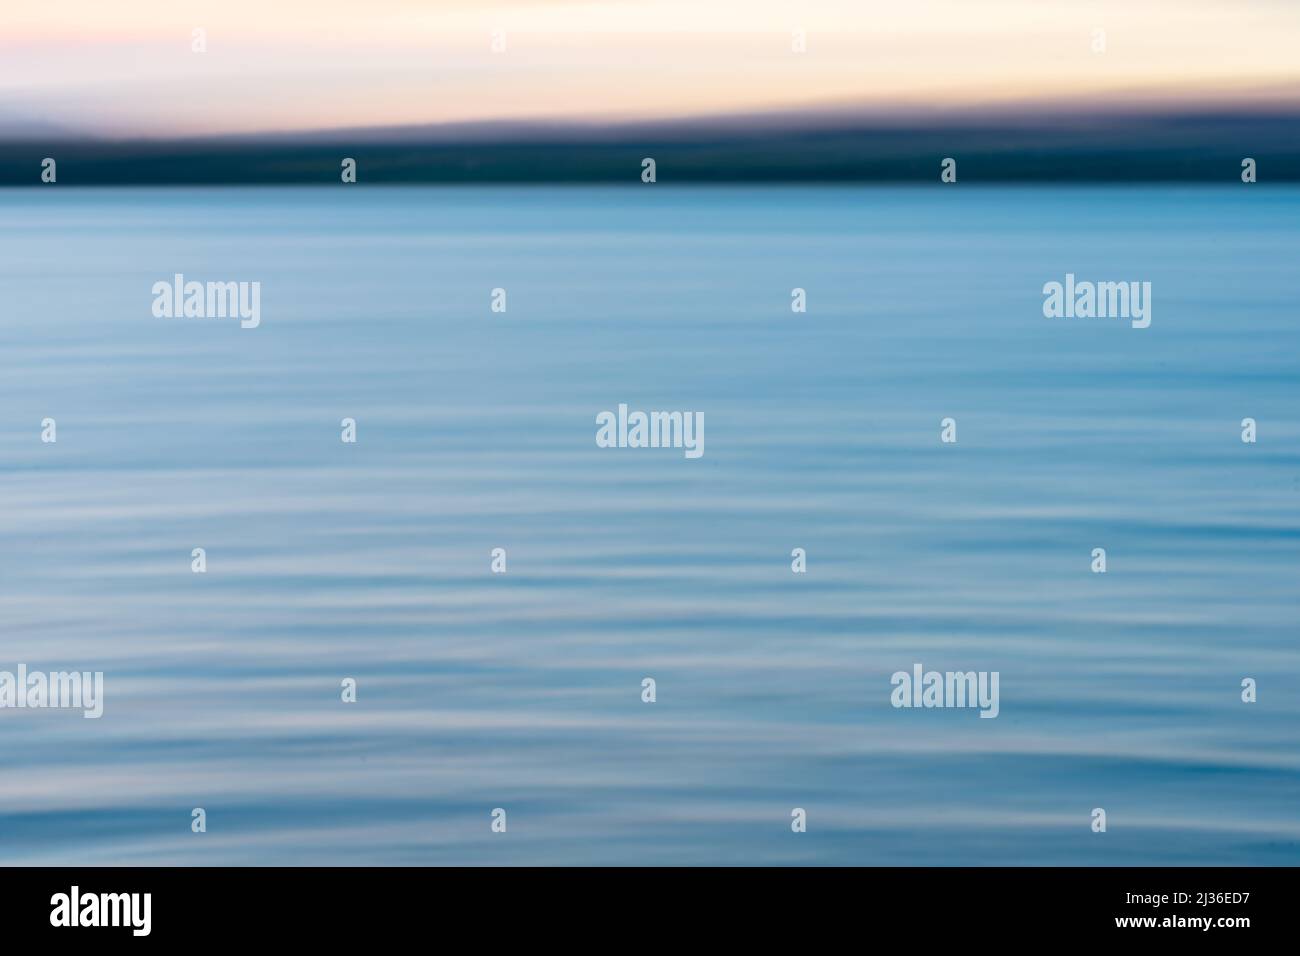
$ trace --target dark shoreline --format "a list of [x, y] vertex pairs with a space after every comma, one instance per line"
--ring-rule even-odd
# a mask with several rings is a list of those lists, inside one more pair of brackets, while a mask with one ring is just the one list
[[1009, 120], [943, 128], [899, 125], [846, 128], [753, 126], [717, 124], [630, 126], [599, 130], [578, 127], [373, 130], [176, 140], [23, 139], [0, 143], [0, 186], [41, 185], [41, 162], [46, 156], [57, 159], [59, 185], [270, 185], [339, 183], [342, 158], [357, 160], [359, 184], [536, 184], [640, 182], [642, 158], [656, 159], [658, 183], [938, 183], [942, 158], [956, 158], [959, 183], [1240, 183], [1242, 158], [1255, 159], [1260, 183], [1300, 182], [1300, 113], [1199, 115]]

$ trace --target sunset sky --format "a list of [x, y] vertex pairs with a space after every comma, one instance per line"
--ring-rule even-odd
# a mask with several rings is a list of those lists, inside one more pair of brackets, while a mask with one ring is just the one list
[[[606, 0], [601, 3], [473, 0], [43, 0], [38, 3], [7, 2], [0, 11], [0, 132], [29, 125], [112, 136], [159, 136], [512, 119], [627, 120], [826, 106], [861, 107], [915, 117], [930, 111], [1011, 102], [1170, 102], [1181, 105], [1300, 102], [1300, 2], [1289, 0], [908, 0], [902, 3], [856, 0]], [[191, 53], [192, 30], [206, 30], [207, 53]], [[807, 53], [790, 51], [794, 30], [807, 31]], [[505, 33], [505, 52], [491, 51], [493, 30]], [[1105, 30], [1105, 53], [1091, 50], [1096, 29]]]

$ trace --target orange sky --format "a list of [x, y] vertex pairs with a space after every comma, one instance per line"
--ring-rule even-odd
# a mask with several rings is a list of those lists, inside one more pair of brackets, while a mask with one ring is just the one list
[[[597, 4], [551, 0], [40, 0], [31, 4], [8, 0], [0, 11], [0, 124], [18, 118], [115, 135], [256, 131], [517, 118], [630, 119], [840, 104], [915, 111], [1010, 100], [1123, 98], [1144, 95], [1181, 102], [1294, 99], [1300, 84], [1300, 0], [790, 0], [606, 0]], [[207, 53], [191, 52], [192, 30], [206, 30]], [[793, 31], [807, 31], [807, 53], [791, 52]], [[491, 51], [493, 30], [505, 33], [505, 51]], [[1105, 33], [1105, 52], [1093, 52], [1095, 30]]]

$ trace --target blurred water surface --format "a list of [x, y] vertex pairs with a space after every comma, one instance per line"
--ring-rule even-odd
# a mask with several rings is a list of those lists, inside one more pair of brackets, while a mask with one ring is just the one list
[[[108, 697], [100, 721], [65, 711], [0, 710], [0, 862], [48, 864], [608, 863], [837, 864], [1300, 864], [1300, 514], [1300, 323], [1296, 303], [1300, 191], [1271, 188], [635, 188], [9, 190], [0, 204], [0, 668], [104, 670]], [[595, 413], [619, 405], [704, 412], [705, 455], [595, 447]], [[889, 675], [912, 667], [1001, 672], [1001, 715], [891, 708]], [[1153, 282], [1153, 324], [1043, 318], [1041, 287], [1065, 277]], [[262, 323], [153, 318], [151, 285], [173, 276], [262, 282]], [[492, 548], [508, 549], [508, 574], [488, 573]], [[1089, 573], [1092, 548], [1108, 549], [1108, 574]], [[489, 832], [493, 807], [509, 810], [508, 834]], [[58, 444], [39, 442], [42, 418], [58, 419]], [[359, 681], [358, 703], [340, 703], [341, 678]], [[945, 416], [958, 420], [958, 444], [938, 442]], [[342, 417], [358, 421], [357, 445], [338, 440]], [[190, 833], [191, 808], [207, 809], [208, 833]], [[808, 833], [790, 833], [791, 808], [807, 809]], [[1090, 832], [1091, 808], [1108, 810], [1109, 832]], [[807, 549], [808, 574], [790, 573], [792, 548]], [[208, 573], [190, 573], [192, 548], [207, 549]], [[508, 290], [508, 312], [489, 312], [492, 288]], [[1239, 440], [1246, 416], [1260, 422], [1257, 445]], [[1259, 681], [1259, 703], [1240, 702], [1245, 676]], [[807, 289], [808, 314], [790, 312], [793, 287]], [[644, 676], [657, 679], [658, 702], [640, 702]]]

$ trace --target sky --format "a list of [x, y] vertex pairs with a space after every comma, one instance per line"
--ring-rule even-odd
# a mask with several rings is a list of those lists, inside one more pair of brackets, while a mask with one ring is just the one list
[[[1300, 101], [1300, 2], [1294, 0], [788, 0], [606, 0], [596, 3], [548, 0], [135, 0], [6, 0], [0, 7], [0, 131], [54, 129], [113, 137], [173, 136], [505, 120], [618, 121], [841, 107], [919, 118], [937, 112], [993, 106], [1153, 103], [1186, 106], [1294, 105]], [[806, 53], [793, 52], [795, 30], [806, 35]], [[204, 30], [205, 52], [194, 52], [194, 30]], [[505, 49], [493, 51], [494, 32]]]

